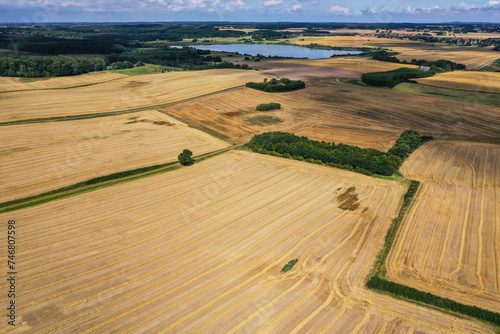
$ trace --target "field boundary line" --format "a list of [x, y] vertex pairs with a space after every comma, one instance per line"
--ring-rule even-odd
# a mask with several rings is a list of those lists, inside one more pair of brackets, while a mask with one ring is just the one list
[[[94, 178], [74, 184], [39, 194], [31, 196], [0, 203], [0, 213], [8, 212], [37, 205], [58, 199], [109, 186], [124, 182], [130, 181], [164, 172], [170, 171], [182, 167], [178, 161], [175, 161], [167, 163], [143, 167], [125, 171], [118, 172]], [[233, 145], [228, 147], [218, 150], [202, 154], [194, 157], [199, 161], [227, 152], [233, 149]]]
[[397, 233], [406, 214], [410, 209], [415, 198], [420, 192], [420, 182], [412, 180], [410, 180], [410, 186], [407, 192], [403, 197], [403, 202], [397, 218], [393, 220], [393, 222], [386, 235], [384, 246], [380, 251], [371, 273], [366, 279], [366, 287], [376, 292], [381, 293], [410, 302], [413, 302], [445, 312], [449, 312], [453, 314], [459, 314], [467, 316], [497, 327], [500, 326], [500, 313], [484, 309], [474, 305], [469, 305], [457, 302], [448, 298], [439, 296], [405, 285], [393, 282], [385, 278], [386, 272], [386, 262], [391, 249], [397, 236]]
[[233, 90], [240, 89], [245, 87], [245, 85], [239, 85], [232, 87], [208, 93], [188, 98], [170, 102], [161, 104], [140, 107], [128, 109], [107, 112], [101, 113], [93, 113], [76, 115], [64, 116], [56, 116], [52, 117], [40, 118], [27, 119], [4, 122], [0, 122], [0, 126], [4, 126], [26, 124], [37, 123], [52, 122], [67, 121], [85, 119], [103, 117], [130, 113], [169, 106], [172, 105], [185, 102], [196, 99]]

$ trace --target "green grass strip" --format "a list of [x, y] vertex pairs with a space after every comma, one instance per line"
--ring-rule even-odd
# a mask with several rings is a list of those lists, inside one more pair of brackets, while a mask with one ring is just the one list
[[[101, 176], [39, 194], [0, 203], [0, 213], [12, 211], [44, 203], [80, 193], [89, 191], [123, 182], [132, 180], [180, 168], [180, 164], [177, 160], [172, 162], [123, 171]], [[200, 162], [206, 159], [226, 152], [232, 149], [232, 147], [226, 148], [206, 153], [196, 156], [196, 162]]]

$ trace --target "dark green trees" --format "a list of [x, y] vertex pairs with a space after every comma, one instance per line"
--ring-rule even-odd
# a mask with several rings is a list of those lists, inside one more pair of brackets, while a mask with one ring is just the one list
[[186, 149], [184, 149], [182, 153], [180, 153], [178, 157], [179, 161], [182, 165], [187, 166], [192, 165], [195, 161], [194, 157], [193, 159], [192, 157], [192, 153], [190, 150]]

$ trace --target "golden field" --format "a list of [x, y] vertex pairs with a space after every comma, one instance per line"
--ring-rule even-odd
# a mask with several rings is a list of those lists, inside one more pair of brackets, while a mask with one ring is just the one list
[[10, 77], [0, 77], [0, 92], [29, 90], [52, 89], [65, 88], [89, 85], [115, 80], [122, 78], [126, 78], [127, 76], [123, 74], [104, 72], [94, 72], [92, 73], [74, 76], [34, 79], [25, 79]]
[[0, 195], [0, 202], [37, 194], [111, 173], [175, 161], [184, 148], [188, 148], [196, 155], [205, 153], [226, 147], [227, 144], [156, 111], [150, 110], [136, 113], [73, 121], [40, 123], [4, 126], [0, 128], [0, 140], [3, 144], [0, 152], [2, 159], [0, 170], [2, 177], [2, 191]]
[[334, 58], [309, 60], [305, 59], [296, 59], [281, 61], [279, 62], [287, 63], [291, 63], [324, 67], [338, 68], [353, 71], [364, 73], [371, 72], [388, 71], [404, 67], [415, 68], [419, 68], [416, 65], [402, 64], [378, 61], [365, 58], [355, 57], [350, 58], [346, 57], [336, 57]]
[[[239, 151], [233, 151], [188, 167], [3, 215], [1, 220], [14, 219], [23, 236], [18, 241], [18, 271], [23, 274], [17, 279], [18, 333], [176, 333], [180, 332], [199, 333], [288, 333], [307, 332], [320, 333], [356, 332], [494, 333], [492, 329], [480, 323], [368, 291], [364, 287], [364, 279], [370, 271], [391, 220], [395, 217], [400, 199], [406, 188], [402, 184], [311, 164]], [[361, 207], [353, 211], [338, 209], [336, 196], [342, 191], [354, 187]], [[284, 265], [293, 258], [299, 261], [288, 273], [279, 273]], [[1, 323], [0, 333], [12, 330], [5, 320]], [[7, 289], [5, 278], [1, 289]]]
[[357, 36], [331, 36], [326, 37], [309, 37], [293, 38], [289, 40], [294, 44], [301, 45], [308, 45], [314, 43], [322, 45], [327, 45], [337, 47], [378, 47], [373, 45], [374, 44], [392, 43], [399, 44], [403, 44], [407, 43], [407, 41], [384, 38], [369, 37]]
[[185, 72], [172, 72], [161, 74], [140, 75], [111, 81], [96, 85], [66, 89], [38, 90], [23, 92], [8, 92], [0, 94], [0, 98], [2, 102], [2, 111], [0, 115], [0, 122], [49, 117], [77, 115], [117, 111], [159, 105], [177, 101], [215, 92], [244, 84], [249, 81], [262, 81], [265, 76], [256, 71], [227, 69], [229, 70], [213, 70]]
[[465, 90], [486, 92], [495, 93], [500, 93], [500, 72], [483, 72], [461, 71], [440, 73], [432, 77], [417, 79], [415, 80], [420, 83], [433, 86], [456, 89]]
[[[254, 134], [270, 131], [289, 131], [327, 141], [349, 141], [354, 144], [364, 147], [375, 145], [380, 148], [390, 147], [404, 130], [411, 129], [442, 139], [460, 139], [500, 143], [498, 132], [500, 125], [500, 108], [435, 96], [400, 92], [387, 89], [356, 85], [338, 82], [334, 79], [308, 81], [306, 88], [299, 91], [275, 94], [262, 92], [248, 88], [237, 89], [176, 104], [160, 109], [165, 113], [181, 119], [190, 124], [224, 137], [231, 142], [242, 143], [247, 142]], [[275, 125], [261, 126], [254, 126], [246, 120], [259, 115], [268, 115], [278, 117], [284, 121]], [[281, 110], [266, 112], [254, 112], [257, 104], [275, 102], [282, 104]], [[316, 128], [326, 128], [330, 129], [318, 132]], [[367, 137], [367, 132], [374, 133]], [[380, 134], [379, 141], [375, 139]], [[342, 129], [349, 129], [349, 133]]]
[[401, 169], [405, 176], [421, 182], [421, 188], [416, 197], [416, 201], [406, 217], [387, 261], [388, 279], [404, 284], [470, 305], [474, 305], [500, 313], [500, 146], [486, 144], [459, 142], [431, 142], [420, 148], [405, 162]]
[[481, 48], [463, 47], [460, 48], [456, 47], [439, 47], [428, 49], [419, 49], [418, 47], [410, 48], [398, 45], [389, 47], [397, 52], [401, 52], [396, 57], [401, 60], [405, 60], [409, 62], [413, 59], [424, 59], [432, 61], [435, 61], [443, 59], [452, 61], [458, 63], [466, 64], [467, 69], [473, 69], [482, 65], [492, 60], [499, 58], [499, 54], [490, 47]]

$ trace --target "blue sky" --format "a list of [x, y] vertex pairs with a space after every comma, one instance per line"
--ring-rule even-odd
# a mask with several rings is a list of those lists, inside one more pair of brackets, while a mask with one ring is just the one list
[[447, 22], [455, 21], [472, 22], [500, 22], [500, 0], [446, 0], [442, 1], [422, 0], [418, 2], [403, 0], [374, 0], [370, 1], [354, 0], [347, 1], [343, 0], [225, 0], [16, 0], [0, 0], [0, 22], [68, 22], [72, 21], [87, 22], [122, 22], [145, 21], [251, 21], [268, 22], [279, 21], [312, 22]]

